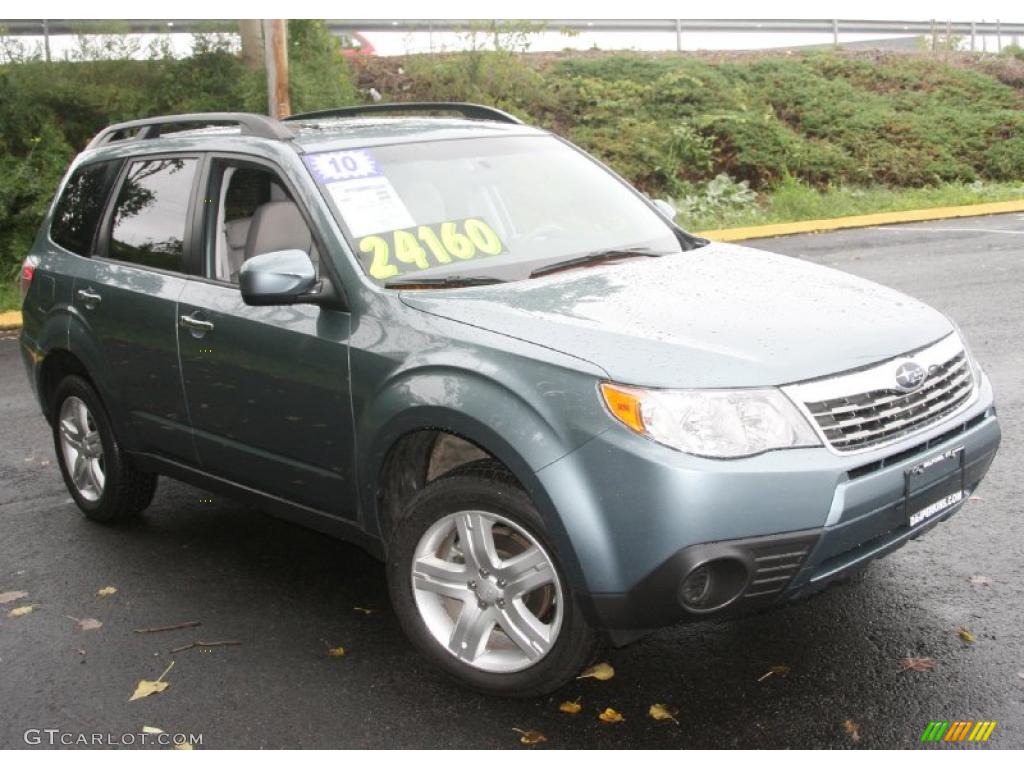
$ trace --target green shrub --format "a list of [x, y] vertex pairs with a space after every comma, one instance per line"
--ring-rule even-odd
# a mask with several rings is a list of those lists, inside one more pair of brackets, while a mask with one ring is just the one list
[[[351, 68], [339, 54], [337, 43], [320, 21], [294, 21], [290, 22], [289, 47], [293, 110], [304, 111], [357, 101], [356, 79], [364, 92], [374, 86], [389, 100], [458, 100], [493, 104], [572, 139], [651, 195], [674, 197], [696, 219], [722, 224], [817, 210], [821, 200], [850, 211], [861, 205], [900, 205], [906, 189], [922, 188], [921, 200], [978, 199], [972, 185], [1024, 180], [1024, 63], [1016, 49], [997, 56], [814, 52], [799, 54], [718, 55], [578, 54], [523, 56], [528, 40], [517, 25], [475, 26], [466, 34], [472, 50], [460, 53], [370, 59]], [[0, 57], [13, 62], [0, 66], [0, 273], [8, 275], [24, 253], [68, 161], [104, 124], [141, 116], [182, 111], [266, 110], [264, 73], [245, 69], [228, 37], [211, 33], [198, 38], [195, 55], [176, 60], [158, 40], [146, 60], [123, 59], [132, 47], [114, 35], [81, 47], [78, 58], [97, 57], [101, 60], [45, 63], [37, 50], [0, 37]], [[856, 188], [873, 190], [863, 201]]]
[[692, 183], [680, 196], [671, 199], [678, 212], [678, 220], [685, 226], [704, 221], [725, 221], [748, 214], [756, 209], [757, 197], [747, 181], [738, 182], [723, 173], [706, 183], [697, 185]]
[[[6, 45], [0, 48], [14, 63], [0, 64], [0, 280], [14, 273], [29, 248], [60, 179], [72, 159], [100, 129], [111, 123], [158, 114], [232, 110], [266, 112], [267, 96], [264, 72], [247, 70], [224, 35], [196, 35], [193, 55], [176, 60], [163, 46], [155, 45], [148, 60], [118, 58], [136, 50], [115, 36], [79, 46], [78, 57], [93, 56], [98, 60], [45, 62], [36, 54]], [[337, 41], [322, 22], [298, 20], [289, 23], [290, 86], [293, 110], [302, 111], [356, 102], [356, 93], [348, 63], [342, 58]]]

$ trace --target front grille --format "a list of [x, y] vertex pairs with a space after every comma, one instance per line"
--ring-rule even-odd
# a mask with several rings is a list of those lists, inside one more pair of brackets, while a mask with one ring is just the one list
[[[913, 355], [843, 376], [791, 387], [791, 393], [796, 395], [815, 422], [823, 438], [838, 452], [853, 452], [871, 448], [903, 438], [945, 418], [970, 400], [974, 389], [974, 379], [970, 361], [955, 335]], [[915, 390], [907, 392], [896, 385], [895, 373], [900, 364], [915, 360], [927, 373], [923, 383]]]

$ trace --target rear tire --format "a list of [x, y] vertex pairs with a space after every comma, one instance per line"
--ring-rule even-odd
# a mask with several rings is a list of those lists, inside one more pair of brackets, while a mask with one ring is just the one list
[[391, 600], [402, 628], [417, 649], [461, 683], [483, 693], [525, 698], [549, 693], [573, 678], [595, 655], [600, 638], [584, 619], [534, 505], [514, 477], [495, 461], [482, 460], [459, 467], [423, 488], [410, 500], [388, 544], [387, 575]]
[[105, 408], [91, 384], [82, 377], [72, 375], [63, 379], [57, 387], [51, 405], [53, 438], [58, 461], [64, 481], [74, 501], [89, 520], [102, 523], [118, 523], [135, 517], [151, 504], [157, 485], [157, 475], [138, 470], [118, 442]]

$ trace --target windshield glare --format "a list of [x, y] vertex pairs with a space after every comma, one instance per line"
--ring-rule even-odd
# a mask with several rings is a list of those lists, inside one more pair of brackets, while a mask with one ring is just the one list
[[368, 275], [379, 283], [419, 276], [438, 278], [448, 275], [493, 277], [505, 280], [525, 279], [534, 269], [596, 251], [637, 248], [666, 254], [682, 250], [676, 234], [636, 193], [578, 151], [549, 135], [436, 141], [307, 154], [306, 165], [328, 193], [332, 208]]

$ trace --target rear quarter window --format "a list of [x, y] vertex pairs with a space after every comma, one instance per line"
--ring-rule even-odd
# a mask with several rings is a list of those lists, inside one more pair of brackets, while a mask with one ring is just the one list
[[74, 253], [84, 256], [91, 255], [95, 235], [111, 188], [120, 166], [120, 161], [108, 161], [80, 166], [72, 174], [60, 196], [50, 226], [50, 236], [53, 242]]

